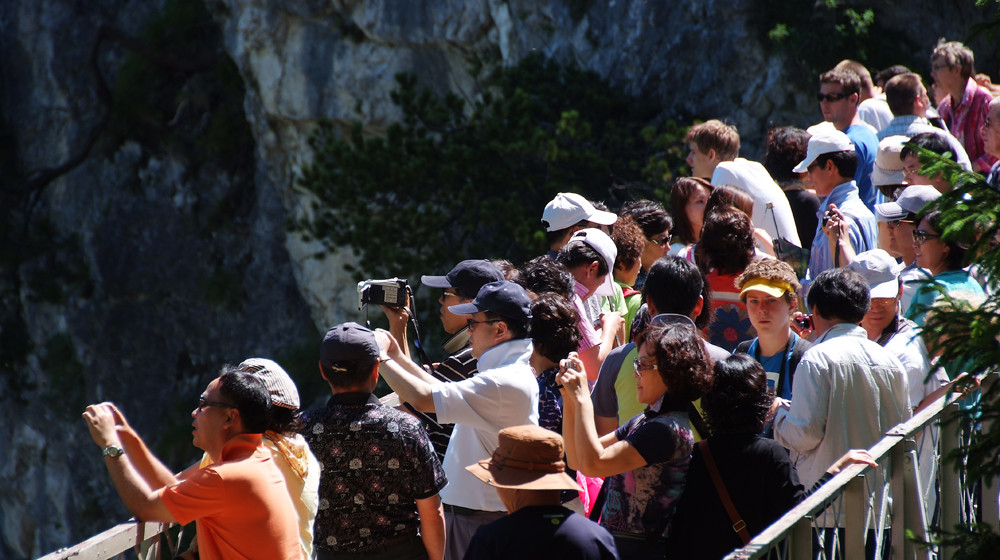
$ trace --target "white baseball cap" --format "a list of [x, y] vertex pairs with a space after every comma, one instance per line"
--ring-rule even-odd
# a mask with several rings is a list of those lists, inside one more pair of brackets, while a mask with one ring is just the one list
[[820, 155], [847, 151], [855, 152], [854, 145], [846, 134], [836, 129], [832, 123], [825, 122], [811, 127], [807, 130], [811, 135], [809, 140], [805, 159], [794, 168], [792, 172], [799, 173], [807, 172], [808, 168]]
[[568, 228], [584, 220], [603, 225], [610, 225], [615, 223], [618, 217], [616, 214], [596, 209], [587, 199], [577, 193], [558, 193], [555, 198], [546, 205], [543, 212], [542, 221], [548, 231], [556, 231]]
[[870, 286], [870, 298], [895, 298], [899, 293], [899, 284], [898, 280], [899, 274], [905, 265], [899, 263], [887, 252], [881, 249], [874, 249], [858, 254], [847, 267], [862, 275]]
[[617, 254], [617, 248], [613, 240], [605, 233], [602, 230], [594, 228], [588, 228], [576, 231], [567, 243], [582, 242], [586, 244], [600, 255], [604, 260], [607, 265], [608, 271], [604, 283], [594, 291], [594, 295], [603, 296], [610, 296], [614, 295], [613, 283], [613, 272]]
[[899, 135], [887, 137], [880, 141], [871, 176], [873, 186], [892, 185], [899, 185], [904, 183], [903, 163], [900, 154], [904, 145], [908, 140], [907, 136]]

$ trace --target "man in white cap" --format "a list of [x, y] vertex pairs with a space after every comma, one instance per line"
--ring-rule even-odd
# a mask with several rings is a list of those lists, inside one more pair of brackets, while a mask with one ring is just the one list
[[619, 558], [614, 540], [607, 530], [583, 516], [560, 506], [560, 490], [582, 490], [565, 472], [563, 437], [556, 433], [530, 424], [504, 429], [499, 432], [499, 444], [491, 457], [466, 467], [467, 471], [486, 484], [493, 487], [507, 508], [508, 515], [481, 528], [474, 536], [465, 557], [476, 560], [516, 558], [520, 560], [570, 558], [577, 560], [610, 560]]
[[897, 200], [876, 205], [875, 209], [879, 220], [887, 225], [890, 239], [889, 252], [899, 255], [906, 266], [900, 272], [903, 285], [900, 303], [901, 313], [905, 314], [917, 290], [925, 279], [929, 278], [929, 272], [918, 267], [916, 263], [912, 239], [913, 232], [917, 225], [917, 216], [926, 205], [940, 197], [941, 193], [931, 185], [911, 185], [902, 190]]
[[[903, 317], [900, 308], [902, 289], [899, 273], [903, 266], [884, 250], [878, 249], [859, 254], [847, 267], [862, 275], [870, 286], [870, 307], [860, 324], [868, 334], [868, 338], [882, 346], [900, 361], [904, 368], [908, 380], [910, 405], [915, 412], [933, 400], [937, 391], [949, 384], [949, 379], [942, 368], [938, 368], [928, 377], [931, 366], [926, 347], [914, 322]], [[927, 427], [917, 439], [918, 469], [920, 474], [927, 517], [933, 513], [936, 496], [934, 484], [937, 427]]]
[[546, 230], [546, 240], [549, 246], [548, 256], [555, 258], [556, 254], [567, 242], [574, 233], [580, 229], [613, 225], [617, 220], [617, 215], [613, 213], [596, 209], [593, 204], [584, 197], [575, 193], [559, 193], [545, 206], [541, 220]]
[[821, 202], [818, 212], [819, 221], [812, 246], [806, 284], [825, 270], [847, 265], [855, 254], [877, 247], [877, 224], [872, 213], [860, 198], [857, 185], [853, 179], [858, 163], [853, 144], [846, 134], [838, 130], [829, 122], [809, 128], [811, 134], [805, 159], [792, 170], [797, 173], [807, 173], [807, 183], [812, 185]]
[[581, 332], [580, 357], [587, 369], [591, 384], [596, 381], [601, 365], [610, 352], [625, 340], [622, 315], [618, 312], [605, 312], [601, 317], [601, 331], [596, 330], [587, 318], [584, 303], [594, 296], [606, 296], [614, 294], [614, 284], [612, 272], [617, 255], [617, 247], [609, 236], [599, 229], [587, 228], [576, 232], [559, 252], [556, 261], [567, 269], [576, 279], [574, 303], [581, 318], [579, 326]]
[[[872, 172], [872, 183], [876, 190], [876, 204], [895, 200], [906, 186], [903, 163], [900, 154], [903, 147], [907, 140], [906, 136], [891, 136], [880, 141]], [[888, 224], [882, 220], [878, 220], [878, 247], [898, 255], [898, 252], [890, 248], [892, 241]]]

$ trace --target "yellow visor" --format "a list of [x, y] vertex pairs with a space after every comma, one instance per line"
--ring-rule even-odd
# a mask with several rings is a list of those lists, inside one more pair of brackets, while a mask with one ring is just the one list
[[787, 292], [793, 292], [792, 286], [788, 282], [770, 280], [761, 278], [757, 278], [745, 283], [740, 295], [741, 299], [745, 297], [748, 291], [754, 290], [762, 292], [774, 297], [780, 297]]

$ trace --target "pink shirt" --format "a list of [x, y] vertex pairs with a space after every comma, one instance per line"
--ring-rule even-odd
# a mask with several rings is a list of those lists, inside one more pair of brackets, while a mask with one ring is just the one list
[[997, 159], [985, 153], [984, 142], [981, 135], [981, 127], [984, 123], [988, 113], [988, 106], [992, 99], [990, 92], [977, 84], [973, 79], [969, 78], [964, 91], [962, 98], [957, 106], [953, 105], [953, 101], [950, 95], [943, 100], [938, 108], [939, 115], [946, 124], [949, 130], [965, 148], [976, 172], [988, 171]]
[[578, 326], [581, 336], [578, 349], [579, 352], [583, 352], [591, 348], [600, 344], [601, 340], [594, 327], [588, 318], [583, 299], [587, 295], [589, 294], [589, 290], [580, 282], [576, 282], [575, 287], [575, 294], [572, 301], [580, 317]]

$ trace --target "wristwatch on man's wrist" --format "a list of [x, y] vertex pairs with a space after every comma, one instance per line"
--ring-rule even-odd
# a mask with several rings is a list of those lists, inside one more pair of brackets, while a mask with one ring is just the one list
[[124, 454], [125, 452], [123, 448], [114, 445], [110, 445], [103, 449], [102, 455], [113, 458], [117, 458]]

